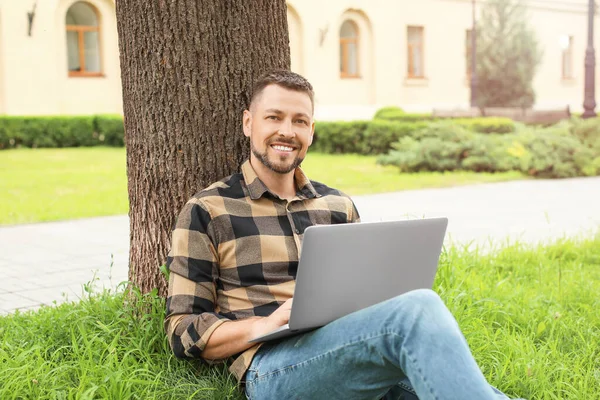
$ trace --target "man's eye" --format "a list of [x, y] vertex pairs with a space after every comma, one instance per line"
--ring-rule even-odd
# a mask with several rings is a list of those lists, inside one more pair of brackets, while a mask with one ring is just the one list
[[267, 119], [278, 120], [278, 117], [276, 116], [270, 115], [272, 116], [267, 116]]
[[308, 122], [305, 120], [299, 119], [297, 120], [296, 121], [296, 122], [306, 125], [308, 125]]

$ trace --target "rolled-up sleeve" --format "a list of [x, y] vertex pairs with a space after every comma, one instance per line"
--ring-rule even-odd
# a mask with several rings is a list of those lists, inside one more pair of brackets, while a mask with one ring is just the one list
[[192, 200], [185, 205], [178, 218], [172, 234], [172, 241], [167, 263], [167, 267], [170, 273], [166, 309], [165, 328], [171, 348], [177, 357], [201, 358], [201, 354], [214, 330], [228, 319], [215, 312], [216, 296], [216, 282], [219, 276], [218, 256], [211, 235], [211, 218], [207, 207], [198, 200]]

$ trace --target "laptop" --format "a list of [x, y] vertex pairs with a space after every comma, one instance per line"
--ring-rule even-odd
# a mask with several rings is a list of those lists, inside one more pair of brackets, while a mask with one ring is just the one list
[[412, 290], [423, 288], [432, 288], [442, 248], [448, 222], [448, 218], [430, 218], [415, 220], [311, 226], [305, 229], [289, 323], [267, 334], [251, 339], [249, 343], [261, 342], [279, 339], [319, 328], [335, 320], [351, 313], [392, 298]]

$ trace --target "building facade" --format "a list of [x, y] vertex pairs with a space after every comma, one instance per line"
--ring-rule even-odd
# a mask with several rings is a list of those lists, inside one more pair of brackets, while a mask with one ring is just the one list
[[[397, 105], [409, 111], [428, 111], [434, 108], [468, 108], [470, 96], [467, 59], [469, 30], [472, 24], [472, 0], [288, 0], [288, 15], [292, 69], [308, 78], [315, 86], [316, 118], [323, 119], [369, 118], [380, 106]], [[70, 115], [104, 113], [122, 113], [122, 97], [114, 0], [0, 0], [0, 115]], [[532, 26], [543, 49], [543, 59], [535, 78], [536, 108], [544, 109], [570, 106], [572, 111], [582, 111], [584, 83], [584, 60], [587, 41], [587, 0], [524, 0]]]
[[[17, 115], [61, 115], [107, 113], [122, 113], [122, 98], [115, 7], [114, 0], [92, 0], [81, 3], [71, 0], [0, 0], [0, 114]], [[28, 14], [34, 11], [34, 15], [30, 30]], [[87, 61], [87, 66], [80, 65]], [[80, 61], [80, 55], [85, 57]]]

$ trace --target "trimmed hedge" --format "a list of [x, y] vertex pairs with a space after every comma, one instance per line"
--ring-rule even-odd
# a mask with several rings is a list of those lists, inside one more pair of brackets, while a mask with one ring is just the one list
[[373, 118], [375, 120], [384, 120], [402, 122], [431, 121], [438, 119], [427, 113], [405, 113], [401, 108], [397, 107], [389, 106], [391, 107], [383, 107], [377, 111]]
[[364, 143], [362, 147], [362, 154], [380, 154], [385, 153], [391, 149], [393, 143], [404, 137], [411, 136], [427, 126], [427, 122], [423, 121], [407, 122], [409, 121], [399, 122], [380, 120], [375, 120], [370, 122], [364, 135]]
[[363, 154], [364, 140], [364, 134], [370, 121], [353, 121], [351, 122], [315, 122], [315, 132], [312, 147], [314, 151], [326, 153], [356, 153]]
[[[438, 123], [432, 120], [400, 121], [381, 119], [375, 119], [370, 121], [336, 122], [316, 122], [315, 127], [315, 140], [313, 146], [314, 151], [326, 153], [352, 153], [368, 155], [384, 154], [392, 149], [392, 144], [404, 137], [413, 137], [418, 136], [420, 131], [429, 126]], [[457, 126], [471, 132], [488, 133], [511, 133], [515, 131], [515, 124], [511, 120], [503, 118], [475, 118], [471, 119], [453, 119], [450, 125], [441, 126]], [[443, 134], [443, 130], [437, 130], [438, 134]]]
[[391, 149], [391, 145], [402, 137], [411, 135], [428, 125], [424, 122], [396, 122], [381, 120], [376, 120], [372, 121], [334, 122], [319, 122], [315, 123], [315, 138], [311, 149], [316, 152], [331, 153], [378, 154], [385, 153]]
[[20, 116], [0, 116], [0, 149], [23, 147], [71, 147], [104, 145], [111, 146], [124, 146], [124, 135], [123, 118], [118, 115], [98, 115], [96, 116], [44, 116], [40, 117]]
[[454, 123], [462, 126], [472, 131], [482, 133], [510, 133], [515, 132], [515, 123], [510, 118], [498, 117], [459, 118], [444, 118], [434, 117], [430, 114], [406, 113], [400, 108], [391, 106], [379, 109], [374, 116], [373, 120], [383, 120], [401, 122], [441, 121], [450, 120]]

